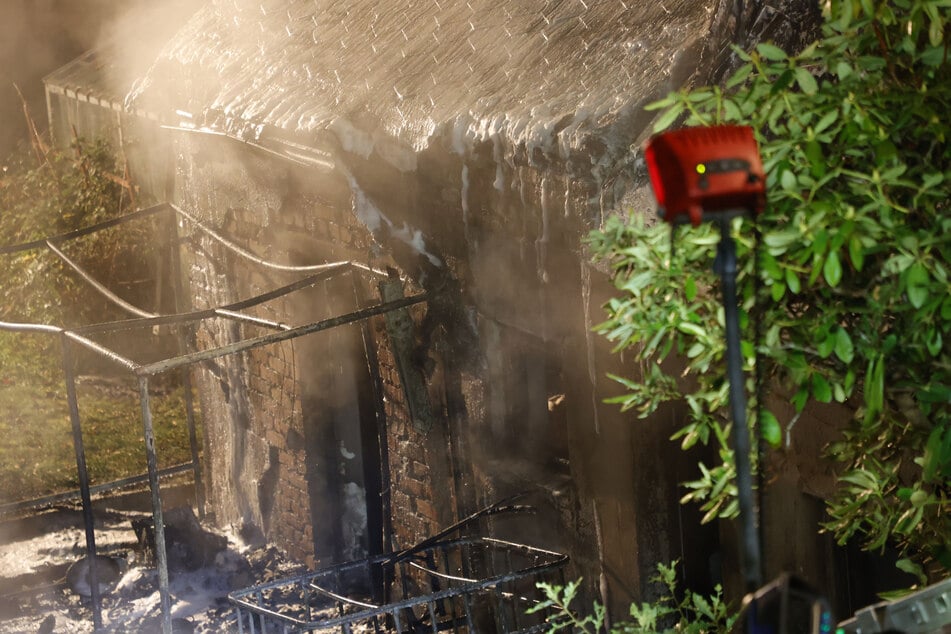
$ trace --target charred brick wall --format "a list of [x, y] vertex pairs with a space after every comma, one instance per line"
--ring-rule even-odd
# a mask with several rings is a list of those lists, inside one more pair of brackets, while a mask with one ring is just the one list
[[[386, 423], [386, 440], [389, 457], [388, 475], [390, 490], [388, 502], [391, 516], [391, 546], [396, 550], [410, 546], [435, 533], [456, 520], [455, 482], [452, 462], [453, 452], [441, 383], [431, 384], [430, 398], [435, 424], [424, 431], [412, 417], [394, 355], [382, 319], [377, 322], [375, 330]], [[414, 316], [417, 323], [423, 316], [418, 309]]]
[[[429, 390], [437, 425], [422, 432], [411, 416], [383, 316], [366, 322], [340, 327], [206, 363], [197, 373], [205, 427], [209, 498], [218, 523], [242, 528], [281, 546], [292, 556], [315, 566], [415, 543], [456, 519], [452, 455], [441, 379], [430, 377]], [[311, 184], [312, 174], [296, 174], [286, 162], [233, 152], [231, 147], [188, 141], [177, 201], [201, 220], [248, 251], [270, 261], [300, 265], [351, 260], [381, 268], [393, 263], [371, 250], [370, 234], [345, 203], [327, 200], [327, 183]], [[197, 308], [211, 307], [260, 294], [302, 277], [268, 269], [242, 258], [186, 225], [182, 236], [192, 253], [187, 262], [190, 291]], [[337, 316], [381, 300], [374, 275], [347, 274], [244, 311], [253, 317], [292, 327]], [[273, 332], [262, 326], [216, 319], [203, 323], [195, 338], [199, 349]], [[375, 425], [385, 445], [373, 447], [366, 437], [369, 425]], [[427, 309], [423, 304], [410, 311], [415, 324], [422, 322]], [[369, 485], [374, 469], [380, 481], [379, 491]], [[353, 509], [363, 502], [367, 509], [362, 515]]]

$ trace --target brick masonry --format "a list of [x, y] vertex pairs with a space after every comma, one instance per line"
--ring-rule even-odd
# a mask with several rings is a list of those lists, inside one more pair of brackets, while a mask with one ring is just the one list
[[[313, 566], [365, 553], [372, 536], [363, 535], [362, 553], [340, 548], [346, 532], [326, 517], [346, 514], [339, 487], [348, 477], [362, 483], [360, 473], [344, 473], [349, 468], [346, 457], [353, 453], [334, 435], [334, 415], [313, 408], [337, 411], [328, 394], [347, 384], [339, 374], [355, 369], [368, 373], [362, 352], [356, 360], [337, 360], [348, 335], [338, 335], [332, 330], [226, 357], [198, 374], [206, 431], [209, 497], [219, 523], [247, 528], [250, 535], [258, 532], [292, 556]], [[279, 263], [312, 264], [326, 261], [355, 260], [369, 263], [374, 257], [370, 235], [347, 208], [328, 205], [321, 199], [288, 182], [286, 167], [246, 158], [228, 164], [186, 164], [189, 183], [182, 203], [200, 211], [204, 220], [257, 256]], [[390, 516], [372, 530], [388, 530], [382, 541], [387, 547], [407, 547], [457, 518], [444, 408], [436, 411], [440, 423], [426, 434], [414, 428], [382, 317], [369, 320], [367, 331], [377, 357], [380, 388], [379, 403], [361, 403], [357, 409], [381, 409], [386, 422], [387, 473], [380, 476], [391, 485], [366, 504], [390, 509]], [[196, 233], [186, 233], [185, 238], [196, 243], [189, 263], [191, 294], [198, 309], [264, 293], [301, 276], [290, 276], [249, 263]], [[345, 287], [350, 283], [320, 282], [315, 288], [257, 306], [245, 312], [258, 318], [295, 326], [355, 310], [353, 293], [348, 298]], [[205, 322], [196, 336], [199, 349], [270, 332], [260, 326], [219, 320]], [[379, 301], [374, 279], [364, 276], [362, 292], [371, 302]], [[411, 316], [419, 323], [426, 311], [416, 307]], [[319, 380], [313, 377], [316, 363], [323, 368]], [[377, 257], [372, 263], [379, 267], [390, 263]]]

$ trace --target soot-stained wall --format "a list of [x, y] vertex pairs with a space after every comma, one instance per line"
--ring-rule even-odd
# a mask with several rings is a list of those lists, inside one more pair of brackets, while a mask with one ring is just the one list
[[[590, 598], [600, 597], [622, 615], [630, 601], [650, 598], [654, 590], [648, 583], [657, 562], [680, 558], [689, 583], [703, 589], [718, 579], [718, 535], [700, 527], [695, 511], [678, 506], [678, 482], [693, 478], [692, 460], [667, 440], [683, 415], [679, 407], [664, 408], [648, 421], [638, 421], [602, 401], [618, 391], [605, 374], [638, 375], [591, 330], [613, 289], [605, 273], [591, 265], [583, 244], [586, 227], [612, 209], [613, 200], [593, 182], [556, 166], [495, 164], [490, 147], [463, 158], [437, 143], [419, 155], [416, 172], [403, 172], [375, 156], [338, 155], [345, 174], [302, 166], [221, 136], [170, 132], [150, 149], [152, 166], [171, 166], [169, 179], [155, 178], [173, 202], [262, 259], [298, 265], [350, 260], [381, 270], [389, 266], [406, 276], [403, 293], [430, 291], [430, 300], [405, 312], [412, 325], [413, 366], [424, 386], [432, 425], [415, 421], [385, 316], [207, 363], [195, 368], [204, 421], [206, 480], [214, 521], [277, 544], [313, 567], [412, 544], [486, 504], [523, 492], [538, 514], [494, 519], [487, 530], [500, 537], [563, 551], [572, 557], [571, 575], [585, 577]], [[217, 306], [262, 293], [299, 277], [253, 264], [182, 222], [179, 229], [192, 308]], [[379, 277], [365, 273], [333, 279], [251, 310], [256, 317], [295, 326], [352, 311], [361, 304], [380, 302]], [[200, 350], [267, 332], [260, 326], [213, 319], [200, 327], [194, 343]], [[390, 234], [368, 224], [368, 203], [392, 223]]]
[[[588, 228], [624, 208], [616, 199], [633, 184], [580, 153], [560, 164], [515, 148], [502, 152], [503, 139], [481, 136], [461, 152], [445, 137], [433, 137], [425, 148], [352, 147], [345, 150], [350, 124], [335, 125], [338, 170], [330, 173], [262, 152], [234, 139], [160, 131], [115, 134], [116, 102], [100, 103], [53, 91], [54, 129], [69, 132], [69, 121], [105, 131], [129, 148], [130, 139], [146, 139], [146, 148], [175, 148], [167, 155], [148, 158], [151, 193], [170, 199], [262, 258], [300, 264], [352, 259], [379, 268], [390, 266], [407, 278], [404, 292], [429, 291], [429, 301], [410, 310], [415, 378], [408, 382], [384, 317], [209, 363], [197, 369], [204, 420], [207, 479], [215, 520], [267, 538], [313, 566], [411, 544], [483, 505], [522, 491], [539, 510], [536, 518], [497, 518], [488, 527], [497, 535], [566, 551], [590, 591], [624, 615], [629, 601], [650, 599], [653, 590], [647, 583], [657, 562], [682, 558], [684, 575], [695, 588], [710, 587], [730, 553], [720, 554], [716, 532], [700, 529], [696, 511], [678, 505], [677, 482], [694, 478], [694, 461], [667, 440], [683, 418], [680, 406], [665, 408], [646, 421], [636, 421], [602, 401], [619, 390], [604, 376], [611, 371], [636, 378], [640, 368], [630, 367], [591, 331], [613, 289], [605, 273], [590, 264], [582, 239]], [[252, 265], [185, 225], [181, 225], [189, 292], [195, 308], [224, 304], [288, 282], [288, 276]], [[253, 310], [258, 317], [295, 325], [342, 313], [380, 298], [377, 278], [358, 275], [358, 281], [335, 279]], [[826, 546], [809, 541], [820, 513], [816, 498], [805, 498], [801, 481], [767, 499], [767, 517], [782, 517], [789, 500], [803, 502], [809, 516], [796, 531], [799, 568], [820, 575]], [[256, 326], [218, 320], [202, 325], [195, 343], [201, 349], [265, 331]], [[765, 35], [778, 33], [789, 13], [770, 9], [759, 13]], [[408, 396], [422, 382], [431, 416], [423, 426]], [[768, 563], [790, 561], [773, 552]]]
[[[359, 326], [346, 326], [207, 363], [199, 369], [199, 392], [203, 409], [210, 500], [219, 524], [245, 528], [285, 547], [289, 553], [313, 565], [364, 556], [368, 550], [365, 459], [361, 443], [361, 426], [375, 414]], [[250, 152], [236, 152], [228, 140], [179, 139], [177, 162], [176, 201], [200, 219], [266, 260], [290, 264], [307, 264], [365, 258], [366, 235], [353, 218], [322, 199], [286, 163]], [[187, 272], [195, 308], [226, 304], [282, 286], [303, 276], [272, 270], [245, 259], [185, 227]], [[356, 309], [356, 292], [364, 283], [348, 274], [317, 282], [314, 286], [254, 308], [253, 316], [292, 326], [323, 320]], [[204, 323], [196, 338], [199, 349], [269, 332], [258, 326], [217, 319]]]
[[[198, 372], [206, 440], [209, 495], [217, 522], [262, 535], [313, 566], [414, 544], [480, 507], [521, 492], [538, 515], [496, 518], [487, 529], [498, 536], [566, 552], [572, 556], [573, 573], [589, 579], [589, 591], [619, 608], [646, 593], [655, 562], [684, 556], [676, 491], [678, 452], [665, 441], [676, 422], [676, 410], [665, 411], [654, 424], [636, 425], [602, 400], [615, 389], [603, 378], [607, 371], [631, 372], [589, 331], [610, 288], [607, 278], [588, 264], [582, 243], [584, 214], [592, 213], [590, 183], [527, 166], [506, 170], [501, 188], [494, 163], [461, 161], [437, 146], [421, 159], [418, 173], [408, 174], [343, 155], [349, 178], [297, 166], [221, 137], [183, 135], [176, 139], [174, 202], [245, 248], [272, 261], [299, 264], [354, 260], [379, 269], [389, 266], [408, 275], [404, 293], [430, 290], [431, 300], [406, 311], [413, 325], [414, 370], [422, 377], [432, 424], [421, 425], [410, 405], [385, 316], [204, 364]], [[184, 225], [186, 268], [195, 308], [225, 304], [289, 282], [289, 277], [244, 260]], [[347, 275], [255, 309], [254, 316], [295, 326], [352, 311], [363, 301], [380, 301], [379, 278]], [[357, 190], [395, 225], [419, 232], [427, 254], [415, 253], [362, 224]], [[214, 319], [202, 325], [196, 346], [204, 348], [265, 332], [257, 326]]]

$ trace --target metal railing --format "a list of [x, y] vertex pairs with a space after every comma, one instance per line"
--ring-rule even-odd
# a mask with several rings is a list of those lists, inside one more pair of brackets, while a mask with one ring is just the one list
[[389, 633], [446, 632], [471, 634], [479, 632], [528, 633], [547, 631], [549, 614], [544, 610], [527, 613], [543, 599], [535, 584], [542, 582], [565, 584], [563, 571], [569, 557], [559, 553], [487, 537], [472, 537], [433, 543], [404, 557], [386, 555], [342, 564], [248, 588], [228, 595], [236, 611], [238, 633], [244, 634], [281, 634], [304, 632], [355, 634], [359, 632]]
[[[164, 203], [62, 234], [13, 245], [0, 245], [0, 255], [38, 249], [48, 250], [59, 258], [103, 297], [130, 314], [134, 318], [68, 328], [47, 324], [0, 322], [0, 331], [49, 334], [60, 338], [64, 373], [86, 532], [87, 553], [91, 561], [90, 580], [94, 631], [102, 628], [101, 600], [97, 584], [95, 532], [82, 429], [75, 386], [72, 347], [77, 346], [90, 351], [130, 372], [137, 380], [153, 512], [163, 632], [171, 634], [171, 607], [158, 469], [150, 399], [149, 380], [157, 375], [176, 369], [186, 370], [183, 376], [195, 487], [201, 514], [201, 474], [188, 368], [200, 363], [359, 321], [426, 301], [428, 296], [423, 294], [368, 306], [349, 313], [295, 327], [254, 317], [240, 311], [314, 285], [332, 276], [357, 271], [383, 277], [390, 273], [351, 261], [298, 266], [274, 263], [258, 257], [228, 240], [176, 206]], [[173, 213], [238, 256], [265, 267], [286, 272], [308, 274], [303, 279], [232, 304], [198, 311], [159, 314], [144, 310], [123, 300], [66, 255], [57, 245], [116, 226], [161, 213]], [[159, 325], [180, 327], [180, 353], [152, 363], [139, 363], [86, 336]], [[187, 330], [208, 318], [219, 318], [252, 323], [278, 332], [233, 342], [204, 350], [188, 352]], [[175, 271], [179, 270], [177, 253], [171, 259]], [[184, 292], [176, 283], [176, 295]]]

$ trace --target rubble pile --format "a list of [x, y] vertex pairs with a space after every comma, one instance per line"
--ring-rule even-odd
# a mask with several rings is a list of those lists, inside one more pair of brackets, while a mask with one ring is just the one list
[[[84, 633], [93, 631], [92, 605], [89, 596], [85, 542], [81, 514], [76, 508], [61, 508], [29, 518], [0, 522], [0, 632], [33, 632]], [[189, 507], [182, 507], [166, 512], [166, 537], [169, 559], [170, 589], [174, 632], [198, 634], [236, 630], [235, 615], [226, 595], [234, 590], [282, 576], [303, 572], [303, 566], [290, 562], [277, 548], [247, 544], [240, 536], [215, 533], [202, 527]], [[100, 581], [104, 630], [115, 634], [161, 632], [161, 607], [157, 574], [153, 565], [153, 533], [150, 514], [110, 512], [97, 515], [96, 540], [101, 572], [107, 577]]]

